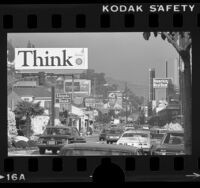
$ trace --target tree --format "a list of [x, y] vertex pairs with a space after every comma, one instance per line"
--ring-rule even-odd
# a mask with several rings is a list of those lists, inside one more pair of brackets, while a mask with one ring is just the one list
[[11, 42], [12, 41], [7, 41], [7, 59], [9, 62], [13, 62], [15, 58], [15, 51], [13, 46]]
[[[190, 59], [191, 59], [190, 55], [192, 46], [192, 42], [191, 33], [189, 32], [153, 32], [153, 33], [156, 38], [159, 34], [163, 40], [167, 40], [175, 49], [180, 56], [182, 60], [184, 65], [183, 76], [183, 86], [184, 90], [183, 97], [183, 105], [184, 109], [183, 110], [185, 115], [184, 116], [184, 135], [185, 149], [185, 153], [189, 155], [192, 153], [192, 89], [191, 68], [192, 70]], [[149, 40], [151, 33], [149, 32], [145, 32], [144, 31], [143, 36], [145, 40]]]
[[86, 79], [91, 80], [91, 86], [94, 90], [93, 89], [93, 94], [102, 95], [104, 94], [104, 89], [105, 89], [104, 85], [106, 82], [105, 78], [105, 74], [103, 73], [94, 73], [96, 72], [92, 69], [88, 69], [85, 73], [80, 74], [80, 79]]
[[9, 108], [8, 111], [8, 122], [7, 126], [8, 126], [7, 130], [8, 136], [8, 143], [10, 147], [12, 144], [13, 138], [18, 135], [16, 125], [15, 115]]
[[24, 127], [19, 127], [28, 138], [30, 138], [31, 134], [31, 118], [33, 118], [38, 115], [42, 115], [44, 112], [44, 107], [43, 109], [40, 105], [40, 102], [36, 103], [24, 101], [20, 101], [16, 106], [16, 110], [15, 108], [14, 112], [16, 116], [16, 117], [19, 121], [20, 122], [24, 120], [25, 122], [25, 123]]
[[66, 125], [67, 124], [67, 120], [69, 116], [69, 114], [67, 110], [62, 111], [64, 112], [59, 112], [59, 115], [61, 123]]
[[35, 45], [30, 42], [30, 39], [27, 44], [27, 48], [35, 48]]

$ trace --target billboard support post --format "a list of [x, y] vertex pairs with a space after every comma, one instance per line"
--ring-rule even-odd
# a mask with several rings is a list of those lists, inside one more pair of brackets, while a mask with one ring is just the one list
[[74, 94], [74, 75], [72, 73], [72, 100], [73, 102]]
[[51, 86], [51, 96], [52, 94], [51, 99], [51, 126], [54, 126], [55, 122], [55, 86]]

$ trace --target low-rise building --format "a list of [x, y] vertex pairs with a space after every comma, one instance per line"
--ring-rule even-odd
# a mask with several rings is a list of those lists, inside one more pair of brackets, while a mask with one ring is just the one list
[[37, 102], [40, 102], [40, 106], [44, 108], [48, 114], [51, 107], [51, 92], [49, 91], [45, 88], [40, 86], [35, 86], [37, 87], [13, 87], [12, 91], [8, 94], [8, 107], [11, 108], [12, 112], [14, 110], [16, 106], [19, 101]]

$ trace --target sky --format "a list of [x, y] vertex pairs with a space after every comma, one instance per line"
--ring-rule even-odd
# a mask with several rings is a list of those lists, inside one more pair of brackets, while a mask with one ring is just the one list
[[174, 48], [171, 44], [166, 41], [163, 41], [159, 35], [156, 39], [153, 35], [147, 42], [143, 37], [142, 32], [138, 33], [134, 32], [124, 32], [122, 33], [112, 32], [107, 33], [103, 32], [104, 33], [14, 33], [8, 34], [8, 40], [12, 40], [13, 47], [26, 47], [29, 40], [34, 44], [36, 48], [51, 48], [55, 47], [56, 48], [62, 47], [68, 48], [72, 47], [83, 48], [88, 48], [88, 63], [90, 69], [95, 69], [95, 72], [104, 72], [106, 76], [111, 77], [118, 80], [128, 81], [134, 84], [148, 87], [149, 77], [148, 79], [149, 72], [149, 68], [155, 68], [156, 77], [165, 77], [165, 62], [168, 61], [168, 76], [173, 78], [174, 74], [174, 62], [178, 55]]

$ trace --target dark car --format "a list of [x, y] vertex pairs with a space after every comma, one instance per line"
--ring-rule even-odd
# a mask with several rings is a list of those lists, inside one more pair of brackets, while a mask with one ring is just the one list
[[39, 136], [39, 139], [37, 145], [39, 148], [40, 155], [45, 153], [45, 150], [51, 150], [53, 154], [56, 154], [59, 149], [65, 144], [78, 143], [84, 143], [87, 141], [82, 137], [81, 137], [78, 131], [75, 127], [56, 126], [47, 126], [43, 134]]
[[181, 131], [172, 131], [165, 133], [165, 134], [160, 144], [154, 147], [153, 147], [151, 151], [152, 155], [183, 155], [184, 153], [184, 133]]
[[100, 133], [99, 136], [99, 141], [103, 141], [101, 140], [105, 141], [106, 140], [106, 136], [109, 130], [108, 128], [103, 128]]
[[108, 131], [106, 136], [106, 140], [107, 144], [111, 143], [112, 145], [113, 142], [117, 142], [118, 140], [121, 136], [123, 132], [123, 129], [113, 128], [109, 130]]
[[164, 133], [150, 133], [151, 144], [152, 146], [153, 147], [160, 144], [164, 135], [166, 134]]
[[110, 145], [106, 144], [94, 143], [89, 142], [91, 143], [83, 143], [67, 144], [62, 147], [59, 153], [59, 155], [64, 156], [104, 156], [119, 155], [117, 156], [124, 155], [141, 155], [140, 151], [136, 148], [131, 146]]

